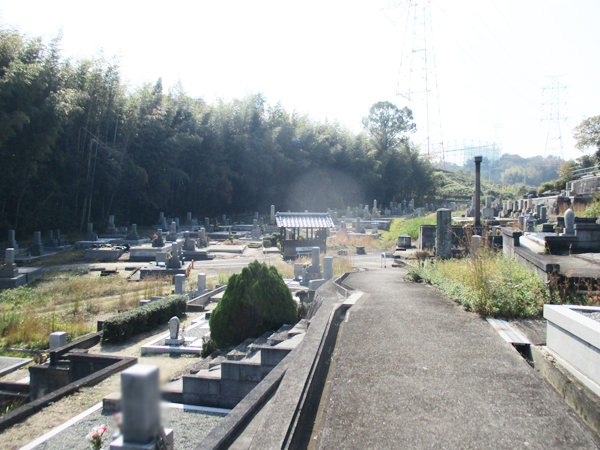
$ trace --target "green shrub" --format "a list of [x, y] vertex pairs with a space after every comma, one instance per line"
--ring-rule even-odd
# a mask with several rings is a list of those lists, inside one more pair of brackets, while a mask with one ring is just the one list
[[484, 250], [479, 257], [438, 261], [434, 264], [426, 264], [421, 268], [411, 268], [404, 280], [424, 281], [438, 287], [468, 310], [483, 316], [510, 318], [518, 318], [539, 317], [542, 313], [544, 303], [554, 303], [551, 292], [546, 284], [531, 270], [522, 266], [515, 259]]
[[186, 297], [179, 295], [171, 295], [159, 300], [148, 304], [130, 311], [116, 315], [106, 320], [103, 325], [103, 330], [102, 341], [118, 342], [122, 342], [137, 334], [155, 329], [157, 327], [168, 322], [171, 317], [176, 316], [180, 317], [184, 315], [187, 309]]
[[244, 268], [241, 273], [231, 275], [222, 299], [212, 313], [209, 320], [211, 336], [218, 348], [226, 348], [232, 345], [236, 345], [251, 337], [258, 337], [268, 331], [274, 331], [284, 324], [295, 324], [297, 320], [297, 306], [289, 289], [275, 267], [254, 261]]

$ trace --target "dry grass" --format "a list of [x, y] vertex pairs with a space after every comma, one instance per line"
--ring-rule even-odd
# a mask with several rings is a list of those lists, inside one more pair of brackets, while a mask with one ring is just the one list
[[371, 238], [371, 236], [349, 236], [345, 230], [341, 230], [327, 239], [328, 249], [336, 250], [349, 250], [353, 253], [357, 252], [354, 247], [359, 246], [363, 246], [367, 252], [371, 252], [380, 247], [380, 243], [374, 234]]
[[141, 299], [163, 294], [170, 281], [166, 279], [156, 278], [148, 278], [139, 283], [130, 282], [119, 276], [100, 277], [86, 272], [78, 272], [46, 274], [43, 279], [32, 285], [4, 291], [0, 293], [0, 346], [16, 346], [32, 348], [47, 348], [50, 333], [54, 331], [66, 331], [70, 340], [93, 330], [97, 319], [108, 314], [135, 308]]

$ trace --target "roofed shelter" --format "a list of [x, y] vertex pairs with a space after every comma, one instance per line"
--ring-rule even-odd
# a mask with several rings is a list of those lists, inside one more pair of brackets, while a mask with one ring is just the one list
[[312, 247], [318, 246], [323, 253], [326, 254], [326, 244], [328, 228], [336, 228], [329, 214], [325, 213], [313, 213], [309, 212], [301, 213], [284, 213], [278, 212], [275, 217], [277, 226], [281, 228], [281, 245], [282, 253], [284, 258], [293, 258], [304, 255], [308, 255], [312, 251]]

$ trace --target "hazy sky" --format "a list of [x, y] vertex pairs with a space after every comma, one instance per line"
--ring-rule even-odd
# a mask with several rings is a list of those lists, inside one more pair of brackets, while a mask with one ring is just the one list
[[[465, 142], [499, 142], [503, 152], [524, 156], [545, 155], [550, 122], [541, 118], [551, 116], [552, 94], [558, 94], [559, 125], [566, 159], [582, 155], [574, 146], [571, 130], [585, 118], [600, 114], [600, 32], [596, 22], [600, 15], [600, 0], [433, 0], [425, 24], [430, 31], [424, 34], [422, 14], [417, 17], [418, 33], [412, 31], [413, 14], [408, 8], [409, 1], [346, 0], [262, 1], [201, 0], [168, 2], [123, 0], [87, 1], [0, 0], [0, 22], [29, 35], [50, 38], [61, 29], [63, 57], [90, 57], [102, 50], [106, 57], [116, 57], [126, 82], [132, 87], [162, 78], [164, 88], [181, 81], [187, 94], [203, 98], [210, 103], [221, 97], [226, 100], [260, 92], [273, 104], [280, 102], [287, 109], [307, 114], [314, 119], [336, 121], [356, 132], [361, 131], [361, 120], [374, 102], [385, 100], [413, 108], [419, 133], [414, 140], [423, 144], [426, 123], [425, 95], [415, 95], [409, 105], [401, 94], [409, 91], [408, 78], [412, 55], [413, 91], [423, 77], [423, 37], [427, 39], [430, 129], [433, 142], [440, 138], [440, 123], [446, 151]], [[558, 140], [550, 139], [548, 153], [558, 155]], [[559, 80], [560, 91], [545, 88]], [[436, 76], [440, 104], [435, 94]], [[417, 46], [410, 42], [416, 36]]]

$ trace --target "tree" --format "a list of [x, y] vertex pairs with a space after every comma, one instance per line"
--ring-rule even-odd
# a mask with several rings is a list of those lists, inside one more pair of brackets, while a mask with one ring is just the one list
[[372, 137], [376, 150], [376, 159], [380, 160], [382, 155], [386, 154], [389, 150], [397, 148], [398, 144], [404, 140], [407, 140], [405, 134], [414, 132], [417, 126], [412, 122], [413, 118], [412, 112], [408, 107], [400, 108], [388, 101], [375, 103], [369, 110], [369, 115], [363, 118], [363, 126]]
[[268, 331], [274, 331], [284, 324], [295, 324], [297, 320], [297, 305], [293, 299], [290, 291], [275, 267], [262, 264], [255, 260], [242, 270], [241, 274], [235, 274], [230, 277], [223, 297], [212, 313], [209, 322], [212, 339], [219, 348], [226, 348], [232, 345], [236, 345], [251, 337], [258, 337]]
[[576, 147], [581, 150], [584, 150], [589, 147], [596, 147], [596, 157], [600, 160], [600, 116], [595, 116], [584, 120], [583, 122], [574, 129], [574, 137], [577, 141]]

